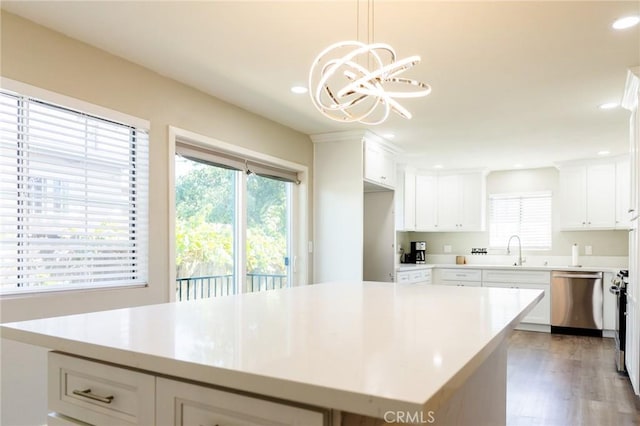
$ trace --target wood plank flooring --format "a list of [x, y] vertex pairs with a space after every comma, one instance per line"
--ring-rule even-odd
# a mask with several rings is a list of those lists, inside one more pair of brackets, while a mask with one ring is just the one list
[[640, 425], [640, 402], [633, 393], [628, 377], [618, 374], [615, 369], [613, 339], [562, 335], [521, 331], [515, 331], [509, 340], [508, 350], [507, 399], [507, 426], [530, 426], [534, 425], [549, 426], [613, 426]]

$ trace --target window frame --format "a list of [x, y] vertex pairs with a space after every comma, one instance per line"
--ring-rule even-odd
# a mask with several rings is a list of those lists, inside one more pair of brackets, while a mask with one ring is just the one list
[[[131, 139], [131, 149], [136, 151], [136, 155], [144, 155], [141, 161], [146, 170], [143, 176], [147, 179], [144, 183], [147, 189], [146, 195], [142, 199], [138, 198], [130, 204], [130, 209], [136, 209], [143, 203], [143, 213], [142, 217], [136, 217], [136, 221], [142, 220], [144, 227], [148, 229], [149, 223], [149, 155], [149, 138], [150, 122], [146, 120], [57, 93], [14, 80], [0, 77], [0, 85], [2, 89], [17, 95], [18, 99], [28, 98], [44, 104], [47, 108], [54, 107], [85, 115], [92, 119], [110, 122], [130, 128], [133, 135], [139, 131], [145, 131], [147, 147], [141, 154], [134, 146], [140, 141]], [[149, 287], [149, 233], [145, 232], [143, 236], [142, 251], [136, 254], [140, 279], [139, 282], [116, 282], [102, 283], [98, 282], [66, 284], [56, 284], [48, 288], [42, 287], [18, 286], [9, 290], [0, 289], [0, 298], [7, 299], [18, 297], [35, 297], [44, 294], [54, 294], [74, 292], [85, 292], [103, 289], [119, 289]], [[49, 183], [54, 178], [44, 177], [43, 181], [34, 185], [40, 185], [43, 191], [47, 191]], [[137, 175], [129, 185], [130, 191], [134, 191], [135, 181], [141, 178]], [[55, 205], [48, 211], [57, 211], [65, 207], [62, 205]], [[58, 191], [65, 192], [64, 185], [59, 185]], [[24, 206], [25, 209], [35, 208], [31, 206]], [[65, 162], [71, 161], [66, 158], [61, 160]]]
[[[522, 239], [522, 250], [533, 251], [548, 251], [552, 250], [553, 242], [553, 195], [551, 190], [546, 191], [526, 192], [500, 193], [489, 194], [488, 215], [489, 249], [507, 249], [508, 238], [503, 238], [499, 244], [493, 241], [493, 218], [494, 200], [519, 199], [519, 204], [518, 232], [513, 232]], [[544, 198], [548, 203], [548, 222], [544, 225], [548, 231], [548, 245], [540, 246], [527, 245], [531, 242], [526, 240], [527, 234], [522, 235], [523, 218], [522, 205], [523, 199]]]

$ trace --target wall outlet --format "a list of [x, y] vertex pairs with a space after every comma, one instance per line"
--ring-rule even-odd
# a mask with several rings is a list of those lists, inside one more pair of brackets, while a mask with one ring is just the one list
[[585, 255], [592, 255], [593, 253], [592, 246], [590, 245], [586, 245], [585, 248]]
[[452, 251], [452, 246], [450, 245], [444, 245], [443, 248], [443, 252], [446, 253], [451, 253]]

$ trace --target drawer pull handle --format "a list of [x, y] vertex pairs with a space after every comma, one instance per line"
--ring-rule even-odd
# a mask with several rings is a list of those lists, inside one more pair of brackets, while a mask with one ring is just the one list
[[98, 395], [91, 393], [91, 389], [86, 389], [81, 391], [79, 390], [73, 390], [72, 394], [93, 400], [101, 402], [108, 404], [110, 404], [114, 398], [114, 396], [106, 396], [106, 397]]

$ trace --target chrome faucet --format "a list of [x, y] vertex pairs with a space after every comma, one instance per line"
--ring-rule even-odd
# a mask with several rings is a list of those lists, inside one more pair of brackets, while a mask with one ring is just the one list
[[510, 253], [510, 245], [511, 241], [513, 238], [517, 238], [518, 242], [518, 248], [519, 250], [517, 263], [513, 266], [522, 266], [523, 262], [522, 255], [522, 249], [520, 237], [517, 235], [513, 235], [509, 238], [507, 248], [507, 255], [511, 254]]

